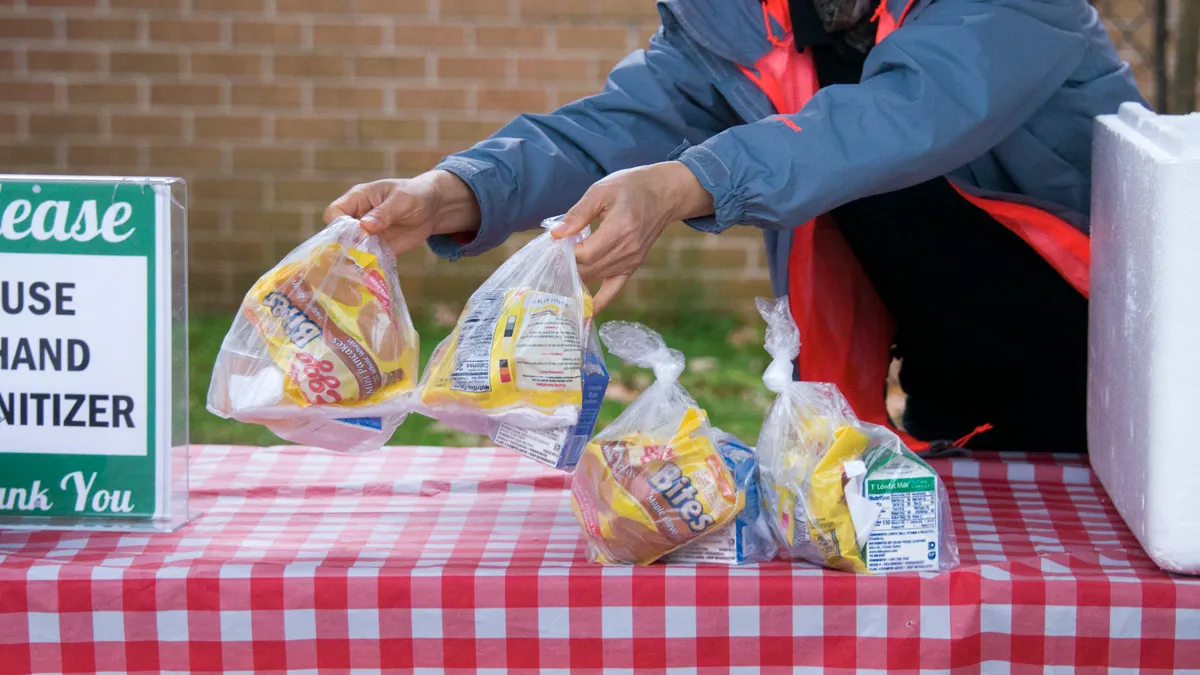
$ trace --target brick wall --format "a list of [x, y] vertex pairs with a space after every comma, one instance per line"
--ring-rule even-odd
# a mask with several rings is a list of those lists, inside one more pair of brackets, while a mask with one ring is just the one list
[[[191, 298], [197, 311], [229, 311], [256, 277], [319, 227], [322, 208], [357, 181], [419, 173], [445, 154], [471, 145], [520, 111], [545, 111], [598, 89], [612, 64], [645, 42], [657, 23], [653, 0], [0, 0], [0, 171], [183, 176], [190, 183]], [[768, 291], [765, 262], [756, 230], [702, 237], [676, 224], [660, 242], [626, 294], [626, 300], [640, 304], [748, 306], [750, 296]], [[493, 269], [505, 251], [454, 264], [442, 263], [423, 250], [406, 255], [399, 264], [406, 293], [414, 305], [461, 301]]]

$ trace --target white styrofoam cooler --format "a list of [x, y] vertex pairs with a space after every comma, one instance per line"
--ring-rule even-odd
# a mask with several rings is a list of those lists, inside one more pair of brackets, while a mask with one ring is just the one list
[[1200, 115], [1160, 116], [1129, 102], [1115, 115], [1098, 117], [1093, 161], [1088, 428], [1091, 463], [1118, 510], [1151, 558], [1163, 569], [1181, 573], [1200, 574]]

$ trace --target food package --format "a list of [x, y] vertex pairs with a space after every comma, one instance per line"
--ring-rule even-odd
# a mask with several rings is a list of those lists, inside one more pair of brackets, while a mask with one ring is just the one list
[[578, 274], [573, 248], [588, 232], [556, 240], [549, 232], [562, 218], [553, 218], [542, 223], [547, 230], [513, 255], [471, 295], [451, 335], [439, 345], [429, 360], [420, 392], [421, 412], [463, 432], [489, 434], [502, 422], [524, 429], [559, 429], [577, 424], [584, 399], [584, 349], [592, 311], [592, 300]]
[[715, 532], [692, 542], [671, 553], [666, 559], [670, 563], [696, 564], [707, 563], [738, 565], [771, 560], [779, 554], [779, 547], [759, 497], [758, 474], [758, 460], [754, 450], [743, 443], [735, 436], [714, 427], [713, 432], [719, 452], [733, 476], [735, 486], [745, 503], [732, 522]]
[[285, 440], [339, 451], [362, 451], [376, 449], [385, 443], [412, 407], [418, 369], [418, 339], [401, 292], [393, 254], [377, 237], [366, 234], [354, 219], [343, 216], [296, 249], [254, 284], [244, 299], [218, 354], [208, 396], [208, 409], [219, 416], [264, 425]]
[[707, 415], [677, 382], [685, 363], [682, 353], [667, 348], [658, 334], [639, 323], [608, 322], [599, 331], [608, 351], [635, 365], [653, 368], [656, 380], [611, 423], [588, 444], [576, 468], [572, 486], [572, 507], [586, 535], [589, 560], [606, 564], [650, 564], [691, 541], [717, 531], [732, 521], [744, 503], [745, 495], [737, 490], [733, 475], [718, 450]]
[[594, 430], [609, 381], [609, 376], [595, 325], [588, 320], [588, 338], [585, 348], [581, 373], [583, 398], [578, 420], [575, 424], [551, 429], [527, 428], [511, 422], [493, 422], [488, 434], [496, 446], [513, 450], [538, 462], [554, 468], [570, 471], [576, 466]]
[[799, 335], [786, 297], [773, 301], [758, 299], [758, 309], [767, 322], [766, 347], [773, 360], [762, 379], [778, 395], [764, 422], [756, 447], [760, 463], [760, 486], [769, 520], [790, 556], [844, 571], [860, 573], [945, 570], [958, 565], [958, 555], [945, 486], [935, 471], [902, 443], [891, 429], [860, 422], [835, 385], [792, 381], [793, 365], [800, 349]]

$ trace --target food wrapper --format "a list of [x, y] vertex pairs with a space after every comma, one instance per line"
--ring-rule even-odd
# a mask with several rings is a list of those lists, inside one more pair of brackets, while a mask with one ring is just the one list
[[417, 386], [418, 338], [399, 286], [393, 253], [376, 237], [367, 234], [354, 219], [343, 216], [296, 249], [254, 284], [245, 297], [218, 355], [208, 397], [208, 409], [219, 416], [265, 425], [284, 440], [336, 450], [360, 451], [378, 448], [388, 439], [412, 407], [412, 393]]
[[758, 460], [756, 452], [732, 434], [713, 428], [713, 434], [719, 452], [733, 477], [735, 486], [742, 498], [743, 506], [732, 522], [712, 534], [698, 539], [678, 549], [666, 558], [669, 563], [698, 564], [704, 563], [738, 565], [771, 560], [777, 556], [780, 548], [775, 538], [759, 496], [759, 481]]
[[572, 482], [572, 507], [588, 541], [588, 560], [605, 564], [650, 564], [693, 540], [712, 534], [731, 521], [744, 504], [745, 495], [737, 490], [732, 473], [718, 451], [708, 417], [677, 381], [684, 368], [683, 354], [667, 348], [658, 334], [639, 324], [611, 322], [600, 327], [601, 338], [610, 351], [630, 363], [654, 369], [656, 381], [586, 446]]
[[903, 444], [895, 433], [884, 427], [860, 422], [835, 385], [792, 381], [793, 364], [800, 350], [799, 335], [786, 297], [773, 301], [759, 299], [758, 308], [768, 325], [765, 345], [773, 360], [762, 379], [778, 395], [764, 422], [756, 447], [760, 462], [760, 487], [771, 524], [790, 557], [854, 573], [946, 570], [958, 565], [958, 554], [945, 486], [935, 471]]
[[420, 394], [421, 412], [459, 430], [471, 433], [490, 433], [500, 422], [526, 429], [566, 428], [577, 423], [583, 402], [583, 366], [585, 342], [592, 314], [592, 301], [578, 274], [573, 248], [587, 233], [555, 240], [549, 231], [562, 219], [554, 218], [542, 223], [547, 230], [513, 255], [470, 297], [451, 335], [437, 347], [429, 361]]

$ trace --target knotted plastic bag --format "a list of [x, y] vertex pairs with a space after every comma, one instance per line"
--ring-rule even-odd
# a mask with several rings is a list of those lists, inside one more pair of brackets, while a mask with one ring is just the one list
[[681, 547], [665, 559], [672, 563], [708, 563], [736, 565], [767, 561], [776, 557], [780, 549], [759, 496], [759, 480], [758, 459], [755, 451], [732, 434], [713, 427], [712, 432], [719, 452], [733, 476], [735, 487], [742, 496], [743, 506], [732, 521], [721, 529]]
[[758, 309], [767, 322], [766, 347], [773, 359], [763, 378], [767, 387], [778, 395], [764, 422], [756, 448], [759, 455], [761, 488], [771, 524], [791, 557], [846, 571], [861, 573], [944, 570], [959, 564], [946, 489], [937, 473], [902, 443], [891, 429], [861, 422], [834, 385], [792, 381], [793, 365], [801, 344], [786, 296], [776, 301], [758, 299]]
[[592, 312], [592, 300], [578, 274], [573, 247], [589, 232], [556, 240], [549, 232], [562, 218], [553, 218], [542, 223], [547, 230], [503, 263], [470, 297], [451, 335], [436, 348], [428, 363], [421, 391], [421, 412], [464, 432], [488, 434], [501, 422], [528, 429], [560, 428], [576, 424], [583, 401], [582, 370], [585, 343]]
[[667, 348], [660, 335], [639, 323], [609, 322], [600, 327], [600, 336], [609, 351], [632, 364], [653, 369], [656, 380], [585, 448], [572, 481], [572, 506], [587, 538], [589, 560], [606, 564], [650, 564], [683, 545], [714, 532], [733, 520], [744, 500], [725, 461], [721, 458], [707, 415], [678, 382], [686, 361], [679, 351]]
[[296, 249], [254, 284], [244, 299], [218, 354], [208, 397], [208, 409], [219, 416], [265, 425], [284, 440], [336, 450], [359, 451], [375, 449], [385, 443], [412, 407], [412, 394], [418, 382], [418, 337], [400, 289], [393, 253], [376, 237], [367, 234], [353, 218], [341, 217]]

